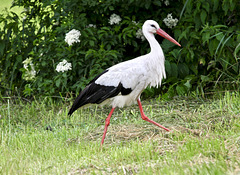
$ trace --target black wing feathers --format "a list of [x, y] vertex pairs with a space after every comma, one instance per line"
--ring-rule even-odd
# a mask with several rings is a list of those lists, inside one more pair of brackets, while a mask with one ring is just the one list
[[105, 100], [112, 97], [116, 96], [121, 92], [122, 95], [128, 95], [133, 90], [130, 88], [124, 88], [120, 82], [117, 87], [113, 86], [105, 86], [97, 84], [95, 82], [99, 77], [108, 71], [109, 70], [106, 70], [92, 80], [86, 87], [83, 91], [81, 91], [79, 95], [74, 102], [68, 114], [69, 115], [70, 115], [76, 110], [82, 106], [86, 105], [87, 104], [99, 104], [103, 102]]
[[102, 75], [107, 72], [108, 72], [108, 68], [107, 70], [105, 70], [94, 78], [94, 79], [90, 81], [88, 85], [94, 82]]

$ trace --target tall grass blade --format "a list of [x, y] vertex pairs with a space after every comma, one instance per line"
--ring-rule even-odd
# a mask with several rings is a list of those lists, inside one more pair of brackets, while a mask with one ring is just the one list
[[223, 49], [223, 48], [227, 42], [233, 35], [235, 33], [232, 33], [223, 43], [220, 50], [219, 54], [221, 54], [221, 53]]
[[236, 47], [234, 51], [234, 56], [237, 62], [240, 56], [237, 56], [238, 51], [239, 53], [240, 47], [240, 42]]
[[179, 20], [180, 20], [185, 10], [187, 3], [188, 5], [189, 0], [187, 0], [184, 5], [180, 14]]
[[8, 108], [7, 106], [8, 112], [8, 119], [9, 131], [9, 135], [11, 131], [11, 124], [10, 111], [10, 104], [9, 99], [7, 100]]
[[225, 34], [220, 41], [215, 52], [215, 59], [216, 61], [217, 53], [218, 51], [226, 35], [227, 34]]

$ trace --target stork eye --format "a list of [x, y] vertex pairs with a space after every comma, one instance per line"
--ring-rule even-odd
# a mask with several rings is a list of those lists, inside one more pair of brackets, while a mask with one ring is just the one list
[[156, 26], [152, 24], [151, 27], [154, 27], [156, 30]]

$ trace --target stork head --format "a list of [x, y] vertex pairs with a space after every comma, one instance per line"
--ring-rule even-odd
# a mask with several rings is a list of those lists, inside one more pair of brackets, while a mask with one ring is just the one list
[[145, 21], [145, 22], [142, 28], [144, 34], [146, 32], [150, 33], [155, 34], [155, 33], [167, 39], [175, 44], [179, 46], [181, 46], [177, 41], [170, 36], [164, 31], [160, 28], [157, 22], [153, 20], [149, 20]]

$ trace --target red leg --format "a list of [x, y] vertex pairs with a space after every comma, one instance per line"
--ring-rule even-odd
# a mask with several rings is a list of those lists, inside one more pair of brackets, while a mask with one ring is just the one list
[[107, 118], [106, 119], [105, 123], [105, 127], [102, 139], [101, 143], [101, 147], [103, 145], [107, 130], [108, 127], [110, 123], [110, 119], [115, 108], [112, 108]]
[[162, 128], [167, 131], [171, 131], [167, 128], [166, 128], [163, 126], [151, 120], [144, 114], [142, 106], [140, 100], [139, 99], [137, 100], [139, 107], [142, 119], [151, 123], [161, 128]]

